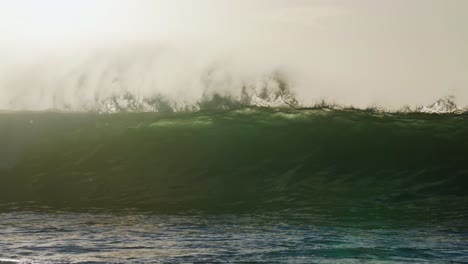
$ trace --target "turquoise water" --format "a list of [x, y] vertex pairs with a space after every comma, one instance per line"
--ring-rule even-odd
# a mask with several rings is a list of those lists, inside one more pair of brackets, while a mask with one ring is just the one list
[[386, 113], [373, 111], [316, 109], [295, 110], [247, 108], [238, 110], [172, 114], [139, 113], [100, 114], [86, 113], [21, 112], [0, 114], [0, 257], [3, 261], [82, 263], [132, 262], [289, 262], [293, 263], [416, 262], [468, 262], [468, 116], [463, 114]]

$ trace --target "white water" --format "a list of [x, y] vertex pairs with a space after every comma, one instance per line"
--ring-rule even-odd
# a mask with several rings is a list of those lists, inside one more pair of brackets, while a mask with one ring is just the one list
[[279, 0], [235, 1], [215, 0], [137, 1], [84, 1], [70, 5], [54, 0], [36, 1], [20, 0], [14, 3], [0, 3], [0, 28], [0, 110], [24, 110], [64, 109], [81, 110], [104, 108], [110, 97], [130, 94], [138, 100], [161, 96], [177, 107], [191, 106], [215, 93], [225, 96], [240, 97], [242, 88], [247, 86], [255, 98], [265, 87], [274, 92], [279, 88], [275, 78], [279, 73], [288, 84], [296, 99], [304, 106], [312, 105], [322, 100], [335, 104], [361, 107], [376, 106], [388, 109], [429, 105], [441, 98], [454, 95], [456, 104], [462, 108], [468, 105], [468, 23], [464, 10], [468, 10], [468, 1], [352, 1], [285, 1]]

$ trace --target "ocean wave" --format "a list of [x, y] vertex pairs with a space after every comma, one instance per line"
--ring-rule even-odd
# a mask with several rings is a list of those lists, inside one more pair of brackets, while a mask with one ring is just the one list
[[459, 114], [438, 115], [419, 113], [385, 113], [361, 110], [248, 108], [223, 112], [209, 111], [190, 113], [120, 113], [113, 114], [85, 113], [56, 113], [24, 112], [0, 114], [0, 157], [0, 203], [32, 202], [64, 208], [139, 208], [147, 210], [238, 210], [315, 210], [359, 205], [375, 208], [409, 207], [418, 204], [414, 209], [443, 210], [442, 205], [464, 212], [466, 205], [468, 129], [468, 116]]
[[165, 113], [186, 112], [209, 111], [228, 111], [246, 108], [296, 109], [297, 110], [318, 109], [341, 110], [360, 110], [385, 113], [418, 113], [441, 114], [464, 114], [468, 112], [468, 107], [459, 107], [455, 102], [455, 98], [452, 96], [445, 97], [437, 100], [432, 104], [413, 107], [407, 106], [397, 109], [388, 109], [378, 106], [371, 106], [363, 108], [355, 107], [351, 105], [341, 105], [329, 102], [323, 99], [314, 104], [308, 105], [301, 104], [288, 90], [284, 90], [277, 87], [271, 92], [265, 88], [260, 94], [251, 89], [249, 93], [245, 86], [240, 97], [224, 96], [217, 94], [208, 95], [198, 102], [191, 104], [179, 104], [171, 101], [162, 96], [157, 96], [149, 98], [139, 98], [128, 93], [118, 96], [112, 96], [104, 100], [97, 106], [85, 108], [81, 107], [75, 110], [70, 108], [64, 110], [69, 112], [78, 111], [108, 113], [135, 112], [148, 112]]

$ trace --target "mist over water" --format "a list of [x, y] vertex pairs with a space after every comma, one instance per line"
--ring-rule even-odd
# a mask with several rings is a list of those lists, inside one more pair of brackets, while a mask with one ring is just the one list
[[[0, 63], [0, 110], [44, 110], [49, 109], [83, 111], [93, 110], [115, 111], [115, 103], [109, 106], [110, 101], [132, 98], [132, 102], [120, 102], [120, 107], [135, 103], [145, 105], [132, 110], [155, 110], [146, 103], [158, 98], [174, 109], [197, 109], [199, 103], [216, 95], [240, 101], [245, 94], [259, 105], [279, 106], [275, 94], [286, 84], [288, 96], [294, 97], [299, 106], [311, 106], [323, 100], [331, 104], [364, 108], [372, 106], [396, 110], [406, 106], [414, 107], [431, 104], [441, 98], [452, 96], [460, 109], [468, 106], [468, 33], [467, 20], [461, 10], [466, 10], [468, 4], [463, 1], [391, 1], [356, 1], [352, 5], [345, 1], [153, 1], [100, 1], [97, 5], [88, 0], [69, 8], [59, 1], [48, 0], [40, 4], [24, 5], [29, 1], [21, 1], [17, 4], [1, 3], [4, 24], [0, 29], [2, 41], [0, 53], [4, 59]], [[271, 95], [267, 99], [261, 94], [266, 92]]]
[[468, 46], [468, 0], [79, 0], [17, 0], [0, 2], [0, 263], [211, 263], [215, 262], [294, 263], [468, 263]]

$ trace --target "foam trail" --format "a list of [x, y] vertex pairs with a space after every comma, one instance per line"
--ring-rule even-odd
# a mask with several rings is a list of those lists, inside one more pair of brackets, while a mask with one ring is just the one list
[[[24, 0], [15, 3], [2, 3], [0, 7], [3, 25], [0, 29], [0, 54], [4, 58], [0, 64], [0, 110], [37, 110], [52, 109], [65, 110], [116, 109], [107, 103], [117, 98], [135, 97], [139, 103], [161, 97], [171, 107], [177, 109], [196, 109], [200, 102], [216, 94], [241, 101], [246, 87], [252, 100], [258, 100], [265, 90], [274, 95], [282, 82], [286, 82], [290, 93], [301, 106], [311, 106], [323, 100], [331, 103], [362, 108], [372, 106], [388, 109], [400, 109], [404, 106], [416, 107], [433, 103], [438, 99], [451, 95], [462, 109], [468, 104], [468, 80], [466, 69], [468, 38], [467, 19], [461, 10], [468, 8], [468, 3], [461, 1], [446, 3], [435, 1], [414, 2], [398, 1], [376, 3], [372, 1], [330, 1], [325, 4], [319, 1], [193, 1], [188, 0], [166, 1], [82, 1], [71, 8], [58, 1], [49, 0], [40, 3]], [[15, 24], [18, 17], [25, 20], [25, 24]]]

